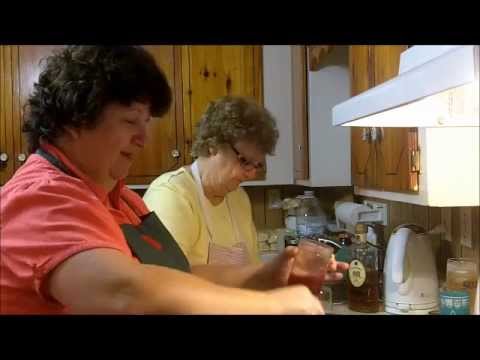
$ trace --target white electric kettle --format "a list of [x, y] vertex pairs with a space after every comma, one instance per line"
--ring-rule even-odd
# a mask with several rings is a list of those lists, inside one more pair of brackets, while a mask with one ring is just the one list
[[384, 267], [384, 290], [385, 312], [395, 314], [427, 314], [438, 309], [439, 286], [434, 256], [430, 239], [421, 227], [411, 224], [405, 224], [399, 226], [393, 231], [388, 244]]

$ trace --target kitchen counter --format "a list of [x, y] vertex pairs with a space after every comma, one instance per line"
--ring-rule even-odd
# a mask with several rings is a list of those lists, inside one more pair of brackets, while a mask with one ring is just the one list
[[379, 312], [373, 313], [363, 313], [354, 311], [349, 309], [347, 304], [335, 304], [331, 306], [331, 309], [327, 304], [323, 303], [326, 315], [391, 315], [387, 313], [385, 313], [383, 308], [383, 304], [381, 304], [381, 307]]

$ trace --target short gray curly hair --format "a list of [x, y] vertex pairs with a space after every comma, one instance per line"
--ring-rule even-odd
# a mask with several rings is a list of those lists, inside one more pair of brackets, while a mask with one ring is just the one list
[[192, 147], [192, 157], [204, 156], [209, 157], [209, 147], [216, 147], [223, 144], [232, 144], [238, 141], [244, 140], [253, 143], [266, 154], [273, 155], [279, 134], [274, 117], [267, 109], [257, 103], [253, 99], [237, 96], [226, 96], [209, 103], [207, 108], [197, 125], [197, 130], [195, 140]]

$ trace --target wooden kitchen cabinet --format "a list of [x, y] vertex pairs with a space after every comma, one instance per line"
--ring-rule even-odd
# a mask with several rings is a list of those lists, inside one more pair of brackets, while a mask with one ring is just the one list
[[184, 144], [185, 161], [187, 165], [192, 162], [191, 153], [191, 147], [195, 134], [195, 127], [210, 101], [222, 96], [231, 95], [237, 95], [250, 97], [256, 99], [259, 103], [263, 103], [262, 84], [262, 46], [182, 46], [182, 79], [185, 139]]
[[[376, 187], [376, 156], [375, 145], [369, 138], [369, 128], [351, 127], [351, 171], [353, 184], [364, 187]], [[374, 79], [371, 61], [372, 46], [359, 45], [355, 46], [350, 46], [349, 51], [350, 80], [351, 82], [351, 95], [355, 96], [365, 91], [374, 86]]]
[[[131, 168], [130, 175], [126, 180], [127, 184], [146, 185], [161, 174], [191, 162], [191, 145], [194, 134], [194, 126], [210, 100], [228, 94], [254, 97], [262, 103], [262, 64], [261, 47], [255, 46], [189, 46], [149, 45], [145, 47], [153, 56], [166, 75], [173, 93], [173, 102], [168, 112], [160, 119], [150, 122], [149, 141]], [[5, 154], [0, 157], [0, 172], [0, 185], [4, 184], [25, 160], [27, 153], [27, 146], [21, 131], [23, 107], [40, 72], [39, 60], [62, 46], [39, 45], [35, 46], [0, 46], [0, 154]]]
[[14, 173], [14, 152], [13, 129], [13, 109], [14, 105], [13, 96], [13, 87], [15, 70], [14, 69], [14, 64], [18, 55], [13, 46], [8, 46], [0, 45], [0, 186], [4, 184]]
[[148, 141], [144, 148], [130, 169], [129, 176], [126, 180], [127, 184], [138, 184], [147, 185], [162, 173], [178, 168], [184, 164], [184, 153], [183, 149], [184, 145], [183, 115], [181, 79], [181, 49], [176, 46], [169, 46], [149, 45], [145, 47], [152, 55], [164, 73], [172, 90], [172, 103], [168, 112], [160, 118], [153, 118], [149, 125], [148, 137]]
[[16, 81], [15, 76], [16, 70], [14, 65], [18, 57], [18, 49], [13, 46], [5, 46], [1, 45], [0, 48], [0, 186], [4, 184], [14, 173], [14, 125], [13, 121], [14, 117], [14, 111], [13, 84]]
[[[26, 140], [21, 131], [24, 106], [33, 88], [33, 83], [37, 81], [41, 68], [40, 60], [63, 46], [45, 45], [36, 45], [32, 46], [22, 45], [20, 46], [2, 46], [1, 59], [1, 107], [0, 150], [8, 155], [8, 160], [2, 163], [0, 170], [0, 178], [1, 184], [5, 183], [22, 164], [25, 160], [28, 152]], [[149, 141], [132, 167], [127, 183], [132, 184], [147, 184], [161, 173], [177, 167], [183, 164], [183, 153], [179, 151], [183, 146], [183, 126], [181, 116], [181, 107], [177, 103], [176, 99], [182, 99], [174, 95], [174, 101], [168, 113], [156, 121], [151, 122], [151, 129], [149, 133]], [[174, 92], [179, 91], [176, 82], [180, 84], [180, 69], [175, 65], [180, 64], [180, 52], [173, 46], [146, 46], [147, 50], [153, 55], [165, 73], [170, 85]]]
[[1, 47], [1, 61], [0, 68], [1, 76], [0, 95], [1, 99], [0, 114], [1, 118], [0, 123], [0, 152], [4, 154], [4, 160], [0, 166], [0, 184], [4, 184], [25, 161], [28, 155], [28, 146], [21, 130], [24, 110], [24, 106], [29, 95], [33, 88], [33, 84], [38, 78], [40, 70], [40, 60], [62, 46], [22, 46], [10, 45]]
[[[352, 141], [352, 178], [354, 185], [367, 188], [373, 188], [395, 192], [418, 192], [418, 174], [419, 170], [416, 161], [418, 154], [418, 136], [416, 128], [377, 128], [378, 137], [374, 140], [367, 138], [371, 129], [353, 127], [351, 131]], [[385, 46], [350, 46], [351, 88], [353, 97], [370, 88], [376, 86], [398, 75], [400, 55], [408, 46]]]

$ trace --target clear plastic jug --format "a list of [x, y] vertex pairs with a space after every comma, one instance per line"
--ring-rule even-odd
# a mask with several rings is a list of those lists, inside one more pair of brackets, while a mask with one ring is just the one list
[[296, 209], [296, 228], [298, 237], [302, 237], [315, 239], [322, 236], [325, 232], [327, 224], [327, 216], [321, 208], [318, 200], [314, 195], [314, 191], [305, 191], [304, 194], [297, 197], [300, 201], [299, 205]]

